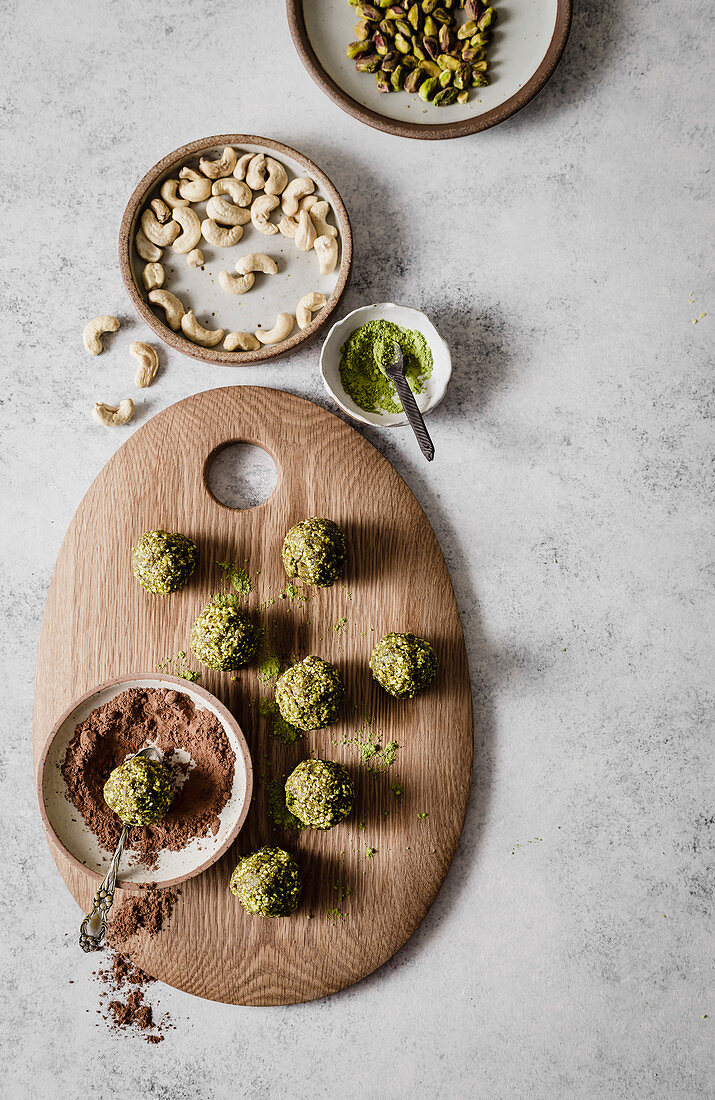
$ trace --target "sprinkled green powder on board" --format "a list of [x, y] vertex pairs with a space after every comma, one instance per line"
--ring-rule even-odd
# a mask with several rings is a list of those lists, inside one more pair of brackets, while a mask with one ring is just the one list
[[425, 390], [426, 381], [432, 375], [433, 359], [431, 351], [423, 335], [418, 331], [403, 328], [393, 322], [377, 319], [357, 327], [342, 346], [339, 370], [343, 388], [358, 406], [366, 411], [382, 414], [383, 412], [400, 414], [403, 410], [393, 383], [383, 371], [395, 361], [394, 343], [398, 343], [403, 353], [406, 379], [414, 393], [419, 394]]
[[347, 617], [341, 617], [333, 626], [332, 628], [334, 632], [339, 633], [345, 630], [347, 625]]
[[286, 744], [292, 744], [304, 736], [303, 732], [283, 719], [278, 710], [277, 704], [273, 700], [261, 698], [258, 702], [258, 710], [259, 716], [270, 720], [272, 724], [271, 731], [274, 737]]
[[367, 846], [365, 850], [365, 859], [371, 859], [377, 852], [377, 848]]
[[302, 602], [307, 602], [307, 595], [291, 580], [280, 594], [280, 599], [287, 599], [292, 602], [297, 599]]
[[344, 921], [346, 918], [346, 914], [337, 906], [328, 910], [325, 915], [331, 924], [335, 925], [340, 920]]
[[429, 816], [427, 812], [422, 812], [417, 814], [418, 819], [425, 819]]
[[401, 782], [393, 782], [390, 786], [391, 792], [397, 797], [401, 797], [404, 793], [404, 788]]
[[156, 667], [157, 671], [166, 672], [193, 683], [200, 683], [200, 673], [191, 669], [188, 664], [187, 655], [185, 651], [181, 650], [171, 657], [161, 662], [157, 663]]
[[273, 779], [267, 786], [267, 807], [269, 815], [276, 825], [287, 830], [303, 830], [306, 826], [287, 809], [284, 783], [282, 779]]
[[216, 562], [217, 566], [224, 571], [226, 578], [231, 584], [235, 591], [241, 596], [245, 596], [251, 593], [254, 588], [249, 575], [245, 567], [247, 563], [247, 558], [242, 566], [240, 563], [224, 562]]

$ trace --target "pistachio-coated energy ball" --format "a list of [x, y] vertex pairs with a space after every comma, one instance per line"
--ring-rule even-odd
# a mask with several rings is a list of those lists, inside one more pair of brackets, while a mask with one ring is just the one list
[[126, 761], [112, 771], [104, 786], [103, 793], [105, 802], [117, 815], [125, 825], [142, 826], [156, 823], [164, 818], [170, 807], [175, 795], [175, 788], [171, 772], [165, 763], [145, 757], [137, 756]]
[[298, 906], [302, 885], [300, 871], [296, 862], [290, 854], [280, 848], [264, 847], [240, 860], [230, 879], [229, 888], [249, 914], [267, 917], [286, 917], [292, 914]]
[[332, 520], [321, 518], [310, 518], [300, 522], [291, 528], [285, 537], [282, 548], [282, 559], [288, 577], [292, 578], [296, 577], [308, 584], [320, 587], [331, 586], [342, 574], [346, 556], [346, 545], [344, 533]]
[[352, 810], [355, 794], [353, 781], [344, 767], [340, 763], [313, 759], [308, 759], [301, 762], [290, 775], [285, 784], [287, 809], [308, 827], [326, 830], [332, 828], [347, 817]]
[[335, 720], [344, 697], [344, 686], [337, 670], [334, 666], [318, 657], [310, 655], [286, 670], [277, 680], [275, 692], [276, 702], [281, 715], [288, 723], [305, 731], [324, 728]]
[[435, 677], [438, 670], [437, 658], [430, 644], [424, 639], [411, 633], [387, 633], [377, 644], [373, 650], [370, 659], [370, 666], [374, 679], [390, 694], [397, 698], [411, 698], [428, 687]]
[[132, 551], [132, 570], [135, 577], [146, 590], [153, 594], [167, 594], [177, 591], [185, 586], [193, 573], [198, 559], [198, 551], [195, 543], [185, 535], [160, 530], [144, 533]]
[[190, 648], [198, 660], [207, 667], [219, 671], [235, 670], [246, 664], [254, 655], [257, 647], [258, 637], [256, 629], [249, 616], [238, 607], [235, 598], [230, 596], [219, 596], [207, 605], [193, 623], [190, 634]]

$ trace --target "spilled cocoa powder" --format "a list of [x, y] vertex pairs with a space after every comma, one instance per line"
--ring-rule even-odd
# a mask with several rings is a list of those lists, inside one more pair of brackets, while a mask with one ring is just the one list
[[153, 936], [161, 932], [170, 919], [180, 891], [168, 890], [159, 890], [152, 886], [144, 887], [137, 895], [128, 896], [119, 906], [112, 907], [106, 937], [108, 944], [115, 947], [122, 945], [135, 933], [140, 932]]
[[95, 978], [101, 982], [103, 987], [100, 993], [100, 1007], [97, 1011], [108, 1024], [113, 1031], [132, 1030], [150, 1044], [162, 1043], [166, 1029], [174, 1027], [167, 1012], [156, 1020], [153, 1006], [145, 998], [145, 988], [156, 980], [133, 964], [125, 955], [117, 954], [110, 959], [105, 967], [93, 972]]
[[[148, 743], [156, 745], [164, 754], [165, 761], [172, 769], [177, 786], [176, 796], [166, 817], [159, 823], [129, 830], [127, 847], [129, 855], [154, 867], [161, 849], [180, 850], [194, 838], [215, 834], [219, 827], [219, 814], [231, 795], [235, 757], [220, 720], [209, 711], [196, 709], [191, 699], [175, 690], [131, 688], [95, 710], [76, 728], [61, 769], [72, 802], [105, 851], [112, 852], [120, 836], [122, 823], [103, 801], [103, 787], [112, 770]], [[177, 759], [176, 754], [182, 750], [190, 756], [194, 766]]]

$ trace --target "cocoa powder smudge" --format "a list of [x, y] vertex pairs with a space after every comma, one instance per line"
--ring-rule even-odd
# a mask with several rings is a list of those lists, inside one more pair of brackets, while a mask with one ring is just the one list
[[116, 947], [122, 945], [135, 933], [141, 931], [151, 936], [157, 935], [170, 919], [180, 891], [160, 890], [148, 886], [137, 895], [131, 895], [123, 900], [121, 904], [112, 909], [106, 937], [109, 944]]
[[[190, 755], [196, 766], [191, 768], [167, 815], [160, 823], [130, 830], [127, 847], [150, 866], [155, 866], [159, 852], [165, 848], [178, 851], [194, 838], [216, 833], [220, 824], [218, 816], [230, 797], [235, 764], [235, 756], [220, 720], [208, 710], [198, 710], [190, 698], [172, 689], [152, 689], [130, 688], [95, 710], [76, 728], [61, 769], [72, 802], [105, 851], [114, 851], [123, 824], [103, 801], [103, 787], [111, 771], [148, 742], [156, 744], [162, 751], [170, 765], [172, 752], [183, 749]], [[177, 779], [181, 779], [187, 770], [179, 764], [175, 769]]]

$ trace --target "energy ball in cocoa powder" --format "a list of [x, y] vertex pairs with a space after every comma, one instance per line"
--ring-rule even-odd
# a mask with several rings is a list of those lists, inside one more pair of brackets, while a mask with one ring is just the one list
[[411, 698], [428, 687], [435, 677], [438, 669], [437, 659], [431, 645], [426, 640], [411, 633], [388, 633], [378, 643], [373, 650], [370, 659], [370, 667], [374, 678], [388, 693], [397, 698]]
[[256, 629], [249, 616], [238, 608], [234, 597], [221, 595], [208, 604], [193, 623], [190, 634], [190, 646], [193, 653], [200, 662], [212, 670], [223, 671], [238, 669], [247, 663], [255, 654], [258, 639]]
[[195, 543], [185, 535], [160, 530], [144, 533], [132, 551], [132, 570], [135, 577], [146, 590], [153, 594], [168, 594], [179, 590], [185, 586], [193, 573], [198, 559], [198, 551]]
[[332, 520], [321, 518], [311, 518], [300, 522], [291, 528], [285, 537], [282, 548], [282, 559], [288, 577], [292, 578], [296, 577], [308, 584], [320, 587], [331, 586], [342, 574], [346, 556], [346, 545], [344, 533]]
[[264, 847], [240, 860], [231, 877], [229, 887], [249, 914], [267, 917], [288, 917], [297, 909], [302, 885], [300, 871], [292, 856], [281, 848]]
[[277, 679], [275, 697], [282, 719], [304, 731], [324, 728], [335, 720], [344, 697], [344, 686], [337, 670], [333, 665], [315, 656], [308, 656], [288, 669]]
[[352, 810], [355, 794], [353, 782], [345, 768], [340, 763], [313, 759], [309, 759], [301, 762], [290, 775], [285, 783], [286, 797], [286, 806], [291, 813], [310, 828], [326, 830], [332, 828], [347, 817]]
[[143, 757], [134, 757], [120, 765], [112, 771], [104, 786], [103, 792], [104, 800], [125, 825], [142, 826], [160, 822], [165, 816], [174, 800], [175, 789], [171, 771], [163, 762]]

